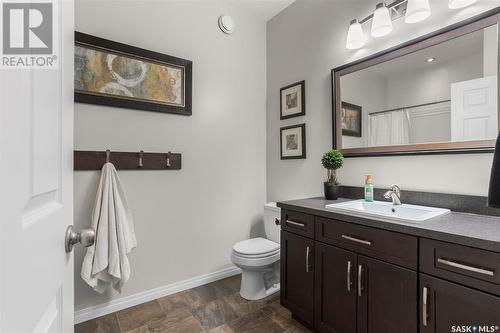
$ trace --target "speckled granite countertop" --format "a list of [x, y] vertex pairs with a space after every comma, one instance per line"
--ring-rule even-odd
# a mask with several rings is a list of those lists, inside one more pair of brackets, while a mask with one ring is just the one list
[[497, 252], [500, 252], [500, 217], [455, 212], [421, 222], [387, 222], [352, 216], [338, 213], [326, 208], [325, 205], [334, 203], [338, 203], [353, 200], [341, 198], [337, 200], [327, 200], [323, 197], [278, 202], [278, 206], [284, 209], [293, 210], [328, 218], [337, 219], [348, 222], [412, 235], [455, 243]]

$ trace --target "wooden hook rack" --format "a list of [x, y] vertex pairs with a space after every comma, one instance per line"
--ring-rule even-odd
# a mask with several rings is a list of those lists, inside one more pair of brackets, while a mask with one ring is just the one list
[[137, 152], [115, 152], [107, 150], [105, 151], [74, 151], [74, 170], [101, 170], [107, 159], [114, 165], [117, 170], [181, 170], [181, 154], [169, 152], [165, 153], [153, 153], [141, 151]]

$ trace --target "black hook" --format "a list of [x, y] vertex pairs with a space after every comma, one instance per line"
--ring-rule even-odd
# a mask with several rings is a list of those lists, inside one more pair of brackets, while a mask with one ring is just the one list
[[111, 153], [109, 149], [107, 149], [106, 152], [106, 163], [109, 163], [110, 161], [110, 153]]

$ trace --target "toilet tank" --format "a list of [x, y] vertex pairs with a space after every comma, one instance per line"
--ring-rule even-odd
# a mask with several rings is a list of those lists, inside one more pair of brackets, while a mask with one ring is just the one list
[[280, 225], [276, 223], [276, 219], [280, 220], [281, 208], [277, 207], [275, 202], [271, 202], [264, 205], [264, 224], [265, 228], [266, 238], [277, 243], [280, 243]]

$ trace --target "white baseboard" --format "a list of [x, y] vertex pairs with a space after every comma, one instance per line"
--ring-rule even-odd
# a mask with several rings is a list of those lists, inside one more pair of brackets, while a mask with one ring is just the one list
[[182, 291], [206, 284], [235, 275], [240, 274], [241, 270], [234, 266], [225, 269], [199, 276], [188, 279], [128, 296], [112, 300], [106, 303], [75, 311], [75, 324], [83, 322], [114, 312], [166, 296]]

